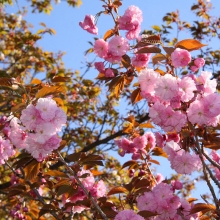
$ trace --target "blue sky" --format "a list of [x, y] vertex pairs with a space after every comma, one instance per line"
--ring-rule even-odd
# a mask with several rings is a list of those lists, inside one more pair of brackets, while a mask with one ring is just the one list
[[[86, 14], [90, 14], [94, 15], [102, 10], [102, 2], [97, 0], [82, 0], [83, 2], [80, 8], [73, 8], [68, 6], [66, 2], [61, 1], [59, 5], [54, 5], [54, 9], [50, 15], [35, 13], [36, 14], [29, 13], [23, 18], [34, 25], [34, 32], [43, 27], [38, 24], [43, 21], [47, 26], [56, 30], [56, 36], [45, 35], [44, 39], [37, 43], [46, 50], [55, 52], [62, 51], [67, 52], [63, 59], [67, 68], [71, 68], [73, 70], [79, 70], [83, 72], [85, 69], [85, 60], [92, 61], [95, 57], [90, 55], [86, 59], [84, 56], [84, 52], [91, 46], [86, 42], [90, 41], [94, 42], [94, 37], [103, 37], [104, 33], [113, 26], [113, 23], [110, 16], [105, 15], [101, 15], [101, 17], [98, 21], [99, 34], [96, 36], [88, 33], [80, 28], [79, 22], [83, 20]], [[195, 16], [190, 10], [192, 3], [197, 1], [187, 0], [135, 0], [124, 0], [123, 5], [119, 10], [119, 14], [123, 15], [124, 11], [131, 5], [137, 5], [143, 12], [143, 16], [144, 20], [142, 24], [142, 29], [150, 30], [152, 25], [161, 24], [163, 16], [168, 12], [175, 11], [179, 8], [180, 14], [180, 18], [190, 22], [195, 20]], [[158, 172], [165, 173], [168, 175], [173, 172], [169, 169], [169, 163], [165, 160], [161, 160], [162, 166], [158, 166]], [[220, 0], [211, 0], [215, 9], [212, 12], [213, 15], [219, 15], [220, 7]], [[15, 13], [18, 9], [16, 4], [12, 7], [7, 7], [6, 11], [10, 13]], [[86, 76], [93, 79], [98, 74], [96, 70], [91, 70]], [[201, 192], [195, 192], [195, 197], [207, 190], [204, 183], [203, 185], [198, 185], [204, 190]], [[20, 7], [27, 5], [28, 3], [22, 0], [17, 0]], [[189, 35], [185, 32], [179, 35], [179, 40], [186, 38]], [[174, 36], [176, 36], [176, 29], [173, 29]], [[121, 159], [121, 161], [125, 161], [127, 159]], [[80, 68], [84, 67], [84, 69]]]

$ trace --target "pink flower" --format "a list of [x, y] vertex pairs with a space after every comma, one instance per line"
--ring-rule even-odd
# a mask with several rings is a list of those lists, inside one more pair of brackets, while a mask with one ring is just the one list
[[42, 119], [46, 122], [48, 122], [52, 120], [53, 119], [54, 119], [56, 112], [57, 108], [58, 108], [56, 103], [53, 99], [49, 98], [40, 98], [37, 103], [36, 108], [38, 111]]
[[166, 75], [158, 79], [156, 83], [155, 90], [155, 94], [158, 98], [159, 96], [161, 100], [165, 101], [169, 101], [174, 97], [177, 95], [178, 91], [179, 87], [178, 89], [177, 79], [174, 77], [168, 74], [166, 74]]
[[214, 93], [216, 90], [217, 83], [216, 79], [214, 79], [210, 80], [211, 76], [212, 78], [212, 73], [210, 72], [205, 71], [201, 71], [201, 75], [197, 78], [197, 82], [198, 82], [201, 87], [202, 85], [202, 91], [207, 94]]
[[152, 69], [146, 69], [142, 70], [138, 76], [138, 81], [140, 84], [141, 91], [146, 93], [150, 93], [154, 94], [154, 90], [156, 81], [159, 79], [159, 74]]
[[195, 171], [201, 168], [201, 162], [199, 156], [194, 154], [192, 156], [190, 153], [186, 152], [181, 155], [177, 155], [172, 159], [171, 160], [171, 166], [177, 173], [182, 174], [190, 174]]
[[149, 53], [145, 54], [135, 54], [135, 57], [132, 58], [132, 65], [138, 67], [147, 67], [148, 63], [149, 63], [151, 54]]
[[144, 149], [146, 147], [147, 143], [147, 139], [145, 135], [142, 136], [138, 137], [137, 137], [133, 139], [133, 143], [135, 148], [140, 149]]
[[194, 64], [199, 68], [204, 66], [205, 64], [205, 60], [202, 58], [197, 58], [194, 60]]
[[145, 192], [144, 195], [138, 197], [137, 200], [137, 206], [140, 211], [146, 210], [150, 211], [154, 211], [157, 207], [157, 202], [155, 198], [153, 193], [151, 192]]
[[204, 111], [207, 117], [215, 117], [219, 115], [220, 115], [220, 98], [219, 94], [215, 93], [211, 93], [213, 94], [210, 94], [206, 96], [202, 99], [203, 107], [204, 105]]
[[209, 120], [209, 119], [206, 115], [204, 110], [203, 103], [201, 101], [197, 100], [192, 103], [191, 104], [187, 111], [187, 115], [189, 120], [192, 124], [196, 124], [196, 123], [201, 126], [201, 125], [206, 124]]
[[115, 56], [110, 52], [108, 52], [104, 58], [105, 60], [111, 63], [119, 63], [120, 62], [122, 57], [120, 56]]
[[182, 183], [178, 180], [172, 180], [171, 183], [174, 191], [175, 190], [179, 190], [183, 188], [183, 187]]
[[140, 25], [143, 19], [142, 16], [142, 11], [137, 7], [132, 5], [126, 10], [124, 15], [118, 19], [119, 27], [120, 30], [128, 30], [127, 34], [126, 32], [126, 37], [130, 40], [134, 39], [139, 37], [139, 34], [141, 30]]
[[94, 46], [94, 52], [101, 58], [105, 58], [103, 57], [107, 56], [108, 50], [108, 43], [102, 39], [99, 39], [95, 41]]
[[6, 159], [7, 160], [9, 160], [7, 159], [15, 154], [15, 150], [14, 150], [12, 145], [10, 144], [9, 140], [4, 140], [0, 135], [0, 164], [4, 164]]
[[151, 149], [155, 147], [156, 143], [156, 139], [154, 134], [151, 132], [146, 132], [143, 136], [146, 138], [147, 142], [147, 143]]
[[110, 78], [114, 77], [115, 76], [113, 70], [111, 68], [107, 68], [105, 72], [105, 77]]
[[84, 20], [83, 22], [79, 22], [79, 25], [85, 30], [92, 34], [93, 34], [97, 35], [98, 33], [98, 29], [95, 24], [95, 20], [94, 16], [90, 15], [86, 15]]
[[120, 212], [115, 216], [114, 220], [145, 220], [143, 217], [133, 212], [135, 211], [132, 210], [124, 210]]
[[181, 97], [181, 101], [186, 102], [190, 101], [194, 96], [194, 91], [198, 90], [196, 88], [196, 86], [194, 80], [190, 79], [192, 78], [185, 76], [187, 77], [182, 78], [178, 83], [179, 87], [179, 93]]
[[97, 70], [101, 73], [104, 73], [105, 71], [104, 63], [102, 62], [95, 62], [94, 65]]
[[113, 37], [112, 37], [108, 44], [109, 52], [114, 56], [122, 56], [129, 50], [129, 46], [128, 41], [124, 38], [120, 36], [115, 36]]
[[196, 72], [200, 69], [198, 67], [193, 65], [193, 66], [190, 67], [190, 69], [192, 72]]
[[177, 47], [171, 55], [171, 59], [172, 63], [175, 68], [180, 67], [184, 67], [188, 65], [191, 60], [191, 56], [189, 52], [186, 50], [178, 48]]
[[92, 196], [97, 197], [97, 198], [102, 197], [106, 195], [106, 188], [105, 184], [101, 179], [99, 182], [94, 184], [92, 189], [90, 191], [92, 195]]

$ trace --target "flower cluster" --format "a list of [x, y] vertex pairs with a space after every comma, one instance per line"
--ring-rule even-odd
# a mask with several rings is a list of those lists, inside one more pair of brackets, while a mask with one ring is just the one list
[[[188, 119], [192, 124], [217, 126], [219, 120], [218, 116], [220, 113], [220, 97], [215, 93], [217, 83], [215, 79], [211, 80], [211, 73], [202, 71], [198, 79], [191, 75], [178, 79], [168, 74], [164, 76], [159, 75], [159, 74], [151, 69], [142, 70], [138, 78], [141, 90], [141, 95], [148, 100], [151, 105], [149, 111], [149, 115], [154, 123], [160, 126], [167, 132], [177, 131], [178, 133], [186, 124]], [[188, 103], [189, 107], [187, 111], [183, 111], [185, 103]]]
[[[100, 180], [96, 183], [95, 184], [95, 179], [91, 172], [88, 170], [82, 170], [77, 173], [77, 175], [81, 182], [85, 188], [85, 189], [89, 191], [93, 197], [98, 198], [105, 196], [106, 192], [106, 187], [103, 181], [101, 180]], [[78, 201], [80, 201], [86, 199], [87, 197], [80, 186], [77, 188], [77, 192], [72, 196], [67, 199], [64, 194], [62, 200], [65, 205], [68, 202], [75, 203]], [[72, 212], [75, 213], [81, 213], [84, 209], [85, 211], [86, 207], [82, 205], [76, 205], [72, 207]], [[79, 178], [84, 174], [88, 174], [88, 176], [83, 178]], [[74, 177], [72, 178], [73, 184], [77, 182], [76, 181]]]
[[194, 154], [191, 155], [190, 153], [185, 151], [186, 150], [181, 149], [179, 145], [175, 142], [173, 141], [169, 141], [171, 142], [167, 142], [165, 147], [163, 148], [164, 150], [168, 155], [168, 159], [170, 160], [171, 164], [171, 168], [175, 170], [177, 173], [182, 174], [190, 174], [196, 170], [199, 170], [202, 166], [201, 160], [200, 159], [198, 155]]
[[119, 27], [120, 30], [126, 30], [128, 31], [126, 34], [127, 39], [131, 40], [134, 39], [138, 38], [140, 31], [141, 31], [140, 24], [143, 20], [142, 15], [142, 11], [137, 7], [133, 5], [126, 10], [123, 16], [122, 16], [118, 19]]
[[160, 220], [170, 219], [174, 219], [176, 220], [183, 219], [177, 214], [178, 208], [184, 218], [185, 219], [189, 220], [198, 219], [197, 214], [191, 215], [190, 214], [191, 207], [189, 203], [185, 200], [184, 199], [180, 199], [178, 196], [174, 195], [172, 188], [167, 184], [163, 182], [161, 182], [153, 188], [151, 192], [146, 192], [141, 196], [137, 198], [137, 206], [140, 211], [149, 210], [147, 211], [156, 212], [158, 215], [155, 217], [151, 217], [151, 219]]
[[113, 36], [109, 42], [104, 41], [103, 39], [99, 39], [95, 41], [94, 46], [94, 51], [98, 57], [103, 58], [107, 61], [111, 63], [115, 63], [120, 62], [123, 55], [129, 50], [129, 46], [128, 41], [124, 38], [120, 36]]
[[58, 107], [56, 103], [53, 99], [49, 98], [39, 98], [36, 105], [30, 104], [23, 110], [20, 119], [16, 118], [9, 118], [10, 122], [10, 126], [5, 128], [5, 133], [14, 145], [18, 148], [26, 149], [33, 157], [39, 161], [42, 161], [46, 156], [59, 147], [61, 140], [56, 134], [61, 131], [62, 127], [66, 122], [66, 115], [62, 109]]
[[126, 139], [128, 138], [123, 138], [115, 140], [115, 144], [121, 149], [120, 155], [124, 157], [125, 153], [132, 153], [132, 159], [136, 160], [140, 158], [142, 153], [146, 155], [147, 153], [145, 149], [147, 147], [150, 149], [154, 148], [156, 144], [156, 140], [154, 134], [151, 132], [147, 132], [143, 135], [138, 137], [136, 137], [132, 140]]

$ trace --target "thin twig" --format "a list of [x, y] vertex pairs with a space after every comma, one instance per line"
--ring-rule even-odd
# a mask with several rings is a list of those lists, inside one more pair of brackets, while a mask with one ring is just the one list
[[211, 193], [213, 197], [213, 198], [216, 208], [217, 215], [220, 217], [220, 212], [218, 199], [217, 198], [213, 187], [211, 183], [210, 182], [209, 176], [208, 176], [206, 164], [205, 165], [204, 159], [202, 153], [202, 151], [200, 147], [198, 138], [196, 133], [195, 130], [194, 130], [196, 142], [196, 146], [198, 151], [201, 162], [202, 162], [203, 168], [204, 177]]
[[58, 150], [57, 152], [59, 156], [59, 160], [65, 165], [68, 170], [74, 177], [79, 186], [81, 187], [83, 191], [86, 195], [92, 202], [97, 211], [98, 211], [104, 220], [108, 220], [107, 216], [104, 213], [99, 206], [95, 200], [90, 194], [86, 188], [84, 186], [77, 175], [75, 171], [68, 166], [68, 164], [67, 164], [62, 156]]

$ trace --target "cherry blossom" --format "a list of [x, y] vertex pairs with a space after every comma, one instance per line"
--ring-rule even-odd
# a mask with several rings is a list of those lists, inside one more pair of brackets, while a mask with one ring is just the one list
[[98, 29], [95, 24], [95, 17], [91, 15], [86, 15], [84, 20], [83, 22], [79, 22], [79, 25], [85, 30], [92, 34], [93, 34], [97, 35], [98, 33]]

